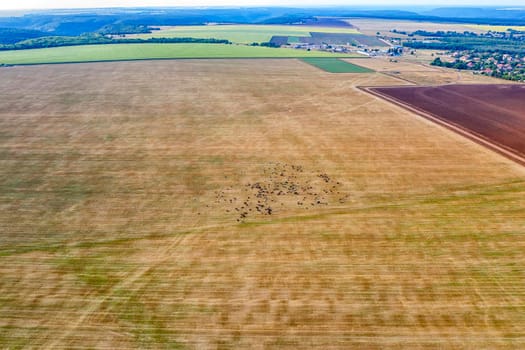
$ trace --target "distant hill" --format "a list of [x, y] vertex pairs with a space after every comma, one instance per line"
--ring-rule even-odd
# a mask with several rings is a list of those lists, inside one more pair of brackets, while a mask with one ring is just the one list
[[[370, 10], [347, 7], [305, 8], [289, 8], [256, 7], [252, 8], [141, 8], [38, 11], [18, 16], [0, 17], [0, 28], [10, 28], [22, 30], [43, 32], [50, 36], [76, 36], [87, 33], [119, 34], [125, 32], [136, 32], [141, 33], [147, 31], [149, 26], [201, 25], [209, 23], [253, 24], [315, 24], [333, 26], [341, 26], [346, 24], [336, 19], [343, 17], [352, 17], [447, 22], [506, 25], [525, 25], [525, 11], [513, 9], [481, 8], [457, 8], [445, 7], [419, 13], [407, 10], [383, 9], [379, 8]], [[332, 16], [332, 20], [320, 19]], [[26, 35], [37, 35], [35, 32]]]
[[440, 17], [445, 18], [455, 18], [486, 19], [496, 19], [503, 20], [501, 19], [518, 20], [525, 20], [525, 8], [521, 9], [493, 8], [483, 8], [461, 7], [447, 7], [443, 8], [439, 8], [423, 13], [423, 15]]
[[0, 44], [14, 44], [18, 42], [47, 36], [48, 34], [44, 32], [40, 31], [27, 29], [5, 28], [0, 28]]

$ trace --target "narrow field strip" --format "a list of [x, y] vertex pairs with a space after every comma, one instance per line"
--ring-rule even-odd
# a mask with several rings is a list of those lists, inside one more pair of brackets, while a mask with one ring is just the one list
[[303, 58], [302, 61], [313, 66], [330, 73], [370, 73], [375, 71], [368, 68], [362, 67], [352, 63], [344, 61], [338, 58]]

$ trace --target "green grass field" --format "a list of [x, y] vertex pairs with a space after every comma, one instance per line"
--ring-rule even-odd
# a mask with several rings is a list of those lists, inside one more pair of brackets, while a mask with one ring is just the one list
[[334, 73], [366, 73], [373, 72], [373, 70], [363, 67], [341, 60], [338, 58], [303, 58], [302, 61], [321, 69], [327, 72]]
[[354, 28], [349, 27], [345, 28], [304, 26], [266, 25], [218, 25], [214, 26], [191, 26], [169, 27], [163, 28], [162, 30], [147, 34], [131, 35], [129, 37], [149, 38], [156, 37], [166, 37], [170, 38], [175, 37], [210, 38], [225, 39], [235, 43], [268, 42], [273, 35], [286, 36], [304, 36], [309, 37], [311, 32], [338, 33], [343, 33], [358, 34], [359, 32]]
[[294, 43], [299, 43], [300, 41], [300, 37], [296, 36], [289, 36], [288, 38], [288, 42], [289, 44]]
[[223, 58], [290, 58], [313, 57], [356, 57], [356, 55], [343, 55], [326, 52], [312, 52], [290, 49], [280, 49], [239, 45], [205, 44], [114, 44], [112, 45], [93, 45], [38, 49], [0, 52], [0, 63], [21, 65], [28, 64], [60, 63], [79, 62], [110, 61], [156, 59]]

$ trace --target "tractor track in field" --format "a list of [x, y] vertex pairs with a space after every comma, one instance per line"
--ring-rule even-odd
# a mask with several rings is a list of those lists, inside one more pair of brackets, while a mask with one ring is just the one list
[[[133, 273], [112, 287], [103, 297], [91, 302], [89, 306], [82, 312], [74, 322], [71, 322], [61, 334], [52, 340], [52, 342], [41, 348], [50, 350], [55, 349], [78, 329], [82, 326], [82, 324], [106, 302], [112, 298], [119, 290], [128, 290], [135, 285], [138, 280], [150, 271], [174, 256], [170, 252], [175, 248], [179, 246], [183, 241], [189, 237], [188, 235], [180, 234], [169, 244], [165, 245], [163, 249], [158, 253], [154, 263], [149, 265], [137, 268]], [[143, 286], [147, 282], [141, 282], [139, 287]]]

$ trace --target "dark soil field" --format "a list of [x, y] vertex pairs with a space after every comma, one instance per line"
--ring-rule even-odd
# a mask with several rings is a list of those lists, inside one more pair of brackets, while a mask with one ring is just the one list
[[357, 45], [379, 46], [382, 47], [387, 46], [385, 43], [373, 36], [365, 35], [361, 34], [343, 33], [331, 33], [315, 32], [311, 32], [311, 37], [301, 37], [301, 41], [304, 43], [319, 45], [327, 43], [331, 44], [340, 45], [345, 45], [349, 43], [353, 43]]
[[270, 41], [270, 43], [274, 44], [279, 46], [288, 44], [289, 38], [288, 36], [273, 36]]
[[501, 152], [522, 163], [525, 161], [525, 86], [519, 85], [446, 85], [431, 87], [390, 87], [372, 88], [371, 91], [414, 109], [437, 119], [461, 133], [468, 133], [469, 136], [494, 149]]

